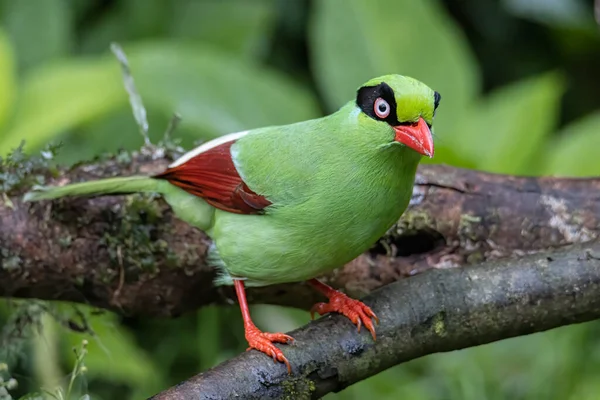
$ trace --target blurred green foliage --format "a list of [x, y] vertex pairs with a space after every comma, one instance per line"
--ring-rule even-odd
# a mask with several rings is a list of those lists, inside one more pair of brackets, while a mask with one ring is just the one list
[[[332, 112], [352, 97], [357, 87], [369, 78], [386, 73], [403, 73], [424, 81], [443, 95], [435, 126], [437, 153], [433, 162], [511, 174], [549, 174], [583, 176], [600, 175], [600, 161], [594, 154], [600, 147], [600, 34], [592, 16], [592, 1], [577, 0], [533, 1], [423, 0], [226, 0], [0, 0], [0, 156], [25, 140], [28, 152], [38, 150], [51, 140], [64, 143], [58, 161], [71, 163], [120, 148], [134, 149], [142, 145], [122, 85], [119, 66], [108, 51], [112, 40], [122, 44], [131, 62], [134, 78], [149, 111], [151, 138], [158, 139], [174, 111], [184, 119], [177, 133], [185, 147], [226, 133], [261, 126], [295, 122]], [[87, 338], [86, 373], [77, 377], [76, 393], [96, 399], [141, 399], [245, 350], [243, 331], [237, 307], [210, 307], [175, 320], [126, 318], [82, 308], [96, 335], [67, 330], [64, 322], [76, 314], [71, 305], [52, 304], [52, 318], [41, 318], [42, 334], [30, 329], [32, 340], [12, 340], [0, 353], [19, 383], [16, 395], [67, 383], [76, 357], [71, 350]], [[597, 399], [600, 392], [600, 348], [598, 323], [588, 323], [447, 354], [432, 355], [392, 369], [328, 398], [487, 399]], [[308, 321], [307, 312], [258, 305], [252, 310], [260, 327], [285, 332]], [[0, 302], [0, 321], [3, 337], [10, 337], [23, 310], [38, 309], [27, 303]]]

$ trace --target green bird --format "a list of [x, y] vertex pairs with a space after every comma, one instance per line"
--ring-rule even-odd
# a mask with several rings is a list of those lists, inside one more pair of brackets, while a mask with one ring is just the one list
[[422, 156], [433, 157], [434, 149], [431, 127], [440, 99], [439, 94], [418, 80], [400, 75], [386, 75], [368, 81], [358, 89], [356, 97], [329, 116], [282, 126], [273, 126], [225, 135], [201, 145], [175, 161], [162, 173], [152, 176], [120, 177], [53, 187], [36, 188], [25, 195], [26, 202], [67, 196], [98, 195], [150, 192], [161, 194], [179, 218], [207, 233], [213, 241], [208, 253], [208, 262], [219, 270], [216, 285], [234, 285], [243, 316], [246, 338], [250, 346], [286, 364], [289, 373], [292, 366], [274, 342], [287, 343], [294, 339], [286, 334], [261, 332], [251, 320], [244, 287], [306, 281], [329, 299], [329, 303], [318, 303], [311, 310], [311, 315], [338, 312], [348, 317], [359, 329], [363, 324], [376, 339], [373, 321], [379, 322], [372, 310], [362, 302], [355, 300], [319, 281], [315, 278], [343, 265], [370, 248], [400, 217], [409, 203], [417, 167]]

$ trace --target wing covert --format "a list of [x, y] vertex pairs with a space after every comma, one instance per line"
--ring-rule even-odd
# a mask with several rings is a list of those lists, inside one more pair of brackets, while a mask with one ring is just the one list
[[237, 139], [234, 139], [217, 145], [199, 153], [181, 163], [176, 163], [163, 172], [153, 177], [167, 180], [172, 184], [192, 194], [202, 198], [213, 206], [225, 211], [241, 214], [259, 214], [272, 203], [263, 196], [252, 191], [243, 180], [235, 167], [231, 154], [231, 147]]

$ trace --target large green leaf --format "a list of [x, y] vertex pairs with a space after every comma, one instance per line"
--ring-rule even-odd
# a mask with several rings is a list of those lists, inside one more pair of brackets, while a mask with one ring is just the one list
[[[78, 162], [91, 159], [99, 154], [108, 153], [117, 154], [120, 150], [133, 151], [139, 149], [143, 141], [137, 126], [130, 107], [123, 106], [117, 110], [74, 130], [69, 134], [61, 137], [61, 148], [55, 159], [61, 165], [71, 165]], [[148, 118], [149, 126], [163, 128], [163, 130], [154, 129], [154, 134], [150, 136], [151, 141], [155, 143], [161, 139], [164, 133], [164, 127], [168, 126], [169, 120], [153, 110], [148, 110]], [[177, 137], [186, 132], [178, 129], [176, 133]], [[189, 145], [187, 139], [183, 145]]]
[[600, 159], [597, 152], [600, 148], [600, 111], [566, 127], [557, 140], [549, 147], [547, 160], [543, 172], [546, 174], [569, 176], [596, 176], [600, 175]]
[[223, 2], [213, 1], [205, 2], [193, 1], [173, 3], [174, 12], [171, 21], [171, 31], [175, 37], [197, 39], [214, 45], [239, 55], [255, 57], [262, 55], [269, 49], [270, 36], [275, 26], [276, 18], [275, 0], [256, 0], [249, 2], [245, 0], [230, 0]]
[[88, 352], [85, 357], [84, 362], [88, 369], [87, 375], [91, 378], [104, 378], [134, 387], [144, 386], [148, 395], [164, 386], [161, 382], [159, 370], [152, 362], [147, 353], [138, 347], [132, 334], [120, 325], [118, 318], [114, 314], [108, 313], [98, 316], [90, 315], [91, 309], [82, 309], [95, 334], [95, 337], [70, 331], [65, 332], [66, 343], [63, 349], [64, 355], [69, 361], [70, 367], [75, 361], [75, 355], [71, 349], [80, 347], [82, 339], [88, 340]]
[[[290, 123], [318, 116], [317, 101], [311, 93], [278, 73], [244, 62], [237, 58], [204, 47], [158, 42], [126, 46], [135, 81], [144, 101], [150, 107], [170, 116], [175, 111], [183, 117], [182, 128], [205, 138], [214, 137], [225, 133], [269, 125]], [[117, 62], [111, 57], [106, 57], [62, 62], [36, 71], [25, 81], [23, 91], [18, 103], [14, 126], [0, 137], [0, 152], [6, 152], [22, 140], [26, 140], [30, 149], [39, 147], [62, 132], [113, 113], [117, 109], [128, 107]], [[137, 131], [124, 132], [116, 130], [102, 140], [119, 143], [123, 135], [138, 135]], [[163, 130], [164, 126], [152, 128]]]
[[272, 125], [287, 124], [319, 116], [316, 100], [309, 90], [301, 87], [284, 76], [273, 71], [250, 64], [207, 47], [153, 42], [124, 48], [131, 61], [132, 70], [142, 97], [146, 103], [167, 113], [178, 112], [182, 117], [182, 126], [205, 132], [207, 136], [216, 136], [230, 132]]
[[17, 1], [5, 1], [3, 9], [3, 22], [14, 45], [19, 63], [19, 68], [23, 70], [67, 53], [71, 45], [71, 13], [66, 0], [19, 0]]
[[435, 122], [436, 128], [441, 136], [451, 135], [453, 124], [478, 92], [479, 78], [477, 66], [463, 36], [451, 19], [445, 16], [438, 2], [430, 0], [317, 0], [315, 6], [310, 35], [314, 70], [322, 93], [331, 110], [354, 98], [356, 88], [369, 79], [380, 75], [394, 73], [411, 76], [424, 82], [442, 94], [442, 103]]
[[12, 48], [6, 36], [2, 30], [0, 30], [0, 128], [2, 128], [12, 109], [16, 86], [15, 78], [15, 72], [14, 57]]
[[547, 136], [554, 131], [558, 118], [560, 98], [564, 90], [563, 77], [553, 73], [543, 75], [518, 82], [504, 87], [492, 93], [474, 106], [468, 116], [461, 125], [463, 129], [458, 129], [452, 133], [451, 147], [462, 153], [463, 159], [468, 160], [478, 169], [501, 173], [522, 174], [530, 173], [531, 166], [544, 149], [543, 144]]
[[38, 148], [65, 130], [99, 117], [118, 107], [126, 106], [126, 97], [118, 67], [115, 60], [101, 59], [81, 59], [53, 64], [33, 71], [23, 83], [12, 124], [6, 132], [0, 132], [0, 153], [5, 153], [19, 144], [22, 140], [26, 141], [28, 149]]

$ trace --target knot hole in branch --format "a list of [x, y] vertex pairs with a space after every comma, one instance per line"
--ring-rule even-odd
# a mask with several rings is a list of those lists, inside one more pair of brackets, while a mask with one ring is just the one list
[[370, 253], [373, 255], [384, 255], [396, 257], [405, 257], [432, 252], [437, 249], [445, 246], [445, 239], [440, 233], [432, 229], [425, 229], [408, 232], [398, 235], [393, 235], [387, 236], [381, 239], [371, 248]]

